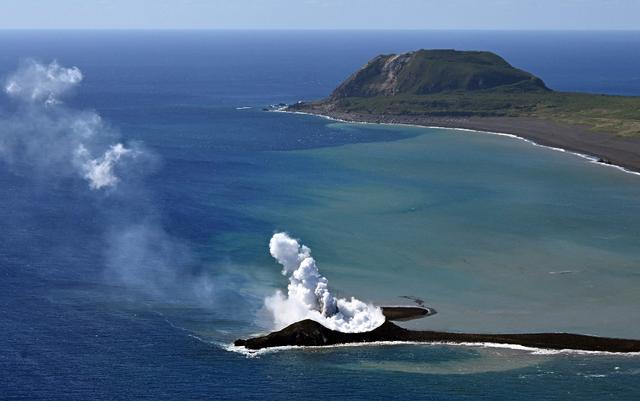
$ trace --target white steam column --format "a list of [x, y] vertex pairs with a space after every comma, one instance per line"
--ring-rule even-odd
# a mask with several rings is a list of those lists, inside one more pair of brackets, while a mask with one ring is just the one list
[[335, 297], [330, 292], [327, 279], [320, 275], [315, 261], [311, 256], [311, 250], [285, 233], [275, 233], [271, 239], [269, 245], [271, 255], [283, 266], [282, 274], [289, 277], [289, 283], [286, 297], [280, 289], [272, 296], [265, 299], [265, 306], [273, 314], [275, 326], [278, 330], [298, 321], [306, 319], [311, 319], [333, 330], [344, 332], [364, 332], [372, 330], [381, 325], [385, 320], [382, 310], [374, 305], [365, 303], [353, 297], [349, 300]]

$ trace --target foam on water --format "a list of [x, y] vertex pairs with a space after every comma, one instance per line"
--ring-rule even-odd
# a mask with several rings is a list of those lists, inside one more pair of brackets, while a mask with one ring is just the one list
[[632, 357], [636, 358], [640, 357], [640, 352], [634, 352], [622, 353], [603, 351], [591, 351], [568, 349], [553, 349], [529, 347], [513, 344], [507, 344], [484, 342], [477, 343], [471, 342], [463, 342], [459, 343], [451, 342], [423, 342], [401, 341], [377, 341], [375, 342], [353, 343], [337, 344], [318, 346], [284, 346], [272, 347], [255, 350], [250, 349], [243, 346], [237, 346], [232, 343], [227, 344], [219, 343], [222, 348], [230, 352], [236, 352], [250, 357], [271, 353], [294, 350], [305, 350], [334, 349], [358, 347], [397, 346], [405, 345], [420, 346], [437, 346], [474, 348], [505, 349], [519, 351], [533, 355], [578, 355], [601, 356]]

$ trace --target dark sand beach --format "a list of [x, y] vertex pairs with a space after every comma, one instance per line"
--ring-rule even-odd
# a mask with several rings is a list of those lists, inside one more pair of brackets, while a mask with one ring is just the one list
[[524, 117], [435, 117], [404, 115], [383, 115], [351, 113], [332, 110], [325, 107], [308, 104], [299, 104], [288, 109], [288, 111], [309, 113], [350, 122], [358, 122], [388, 124], [406, 124], [431, 127], [456, 128], [515, 135], [532, 141], [540, 145], [559, 148], [593, 157], [607, 164], [617, 165], [636, 172], [640, 172], [640, 138], [615, 136], [607, 133], [595, 132], [586, 126], [572, 125], [544, 119]]

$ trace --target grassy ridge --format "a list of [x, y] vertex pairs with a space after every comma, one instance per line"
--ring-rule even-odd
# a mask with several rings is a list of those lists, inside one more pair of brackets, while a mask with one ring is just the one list
[[437, 117], [534, 117], [577, 125], [586, 125], [594, 130], [627, 137], [640, 137], [640, 97], [611, 96], [579, 93], [565, 93], [549, 90], [541, 79], [528, 72], [515, 68], [498, 55], [485, 51], [419, 50], [407, 53], [377, 56], [343, 82], [328, 99], [308, 105], [339, 112], [388, 116], [393, 115]]
[[640, 136], [640, 97], [630, 97], [544, 91], [518, 92], [475, 91], [473, 92], [444, 92], [425, 95], [400, 94], [395, 96], [361, 97], [346, 97], [332, 101], [332, 107], [340, 111], [376, 115], [404, 115], [446, 117], [469, 117], [473, 116], [490, 117], [532, 117], [548, 119], [571, 124], [586, 125], [595, 130], [622, 136]]

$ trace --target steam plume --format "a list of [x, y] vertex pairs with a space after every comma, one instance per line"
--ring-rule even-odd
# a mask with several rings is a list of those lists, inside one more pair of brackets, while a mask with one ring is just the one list
[[311, 250], [285, 233], [275, 233], [269, 242], [270, 254], [283, 266], [282, 274], [289, 277], [289, 283], [286, 296], [279, 290], [272, 296], [265, 299], [265, 306], [273, 315], [276, 328], [279, 329], [298, 321], [305, 319], [311, 319], [318, 322], [331, 329], [346, 332], [360, 332], [369, 331], [381, 325], [385, 319], [380, 308], [363, 302], [353, 297], [351, 299], [337, 298], [331, 294], [328, 285], [328, 280], [319, 273], [315, 260], [311, 256]]
[[5, 80], [3, 90], [16, 107], [14, 113], [0, 113], [0, 161], [26, 179], [47, 185], [58, 180], [82, 180], [87, 182], [89, 190], [95, 192], [97, 201], [94, 211], [94, 228], [104, 234], [100, 244], [104, 259], [104, 279], [122, 284], [147, 298], [193, 304], [209, 307], [220, 299], [234, 300], [231, 310], [242, 303], [229, 288], [219, 288], [220, 281], [199, 266], [187, 244], [169, 233], [162, 225], [160, 213], [154, 208], [152, 191], [142, 185], [129, 185], [135, 175], [147, 169], [149, 163], [156, 158], [136, 143], [123, 144], [117, 131], [112, 128], [94, 111], [74, 110], [64, 105], [63, 98], [81, 83], [84, 74], [76, 67], [66, 68], [55, 62], [48, 64], [26, 61]]
[[100, 158], [92, 159], [87, 149], [81, 143], [75, 151], [75, 158], [84, 172], [84, 178], [88, 180], [89, 184], [92, 189], [100, 189], [106, 187], [114, 186], [118, 181], [118, 177], [115, 176], [113, 170], [117, 162], [124, 156], [131, 154], [131, 150], [126, 148], [120, 143], [111, 146]]
[[19, 107], [15, 114], [4, 120], [0, 120], [0, 158], [14, 168], [34, 169], [50, 178], [68, 177], [72, 176], [84, 178], [93, 190], [113, 188], [119, 181], [116, 171], [140, 155], [140, 151], [128, 147], [117, 141], [118, 135], [105, 124], [97, 113], [90, 111], [76, 111], [65, 108], [60, 98], [80, 83], [84, 77], [78, 67], [64, 68], [55, 61], [47, 65], [28, 60], [8, 78], [4, 86], [5, 94], [19, 103]]
[[44, 102], [47, 105], [52, 105], [60, 102], [58, 96], [63, 94], [72, 88], [82, 80], [83, 76], [80, 70], [76, 67], [66, 68], [62, 67], [55, 61], [47, 65], [40, 64], [30, 59], [17, 71], [10, 76], [6, 83], [5, 88], [6, 93], [11, 96], [30, 103]]

